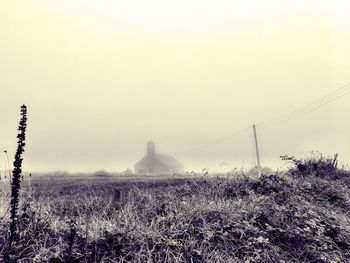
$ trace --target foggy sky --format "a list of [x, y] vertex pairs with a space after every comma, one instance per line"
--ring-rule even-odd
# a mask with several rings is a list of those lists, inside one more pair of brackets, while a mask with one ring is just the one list
[[[308, 104], [350, 81], [350, 4], [345, 1], [320, 0], [316, 1], [210, 1], [159, 1], [110, 1], [85, 0], [19, 1], [0, 2], [0, 151], [7, 150], [12, 158], [16, 148], [16, 131], [19, 119], [19, 109], [22, 104], [28, 105], [28, 127], [26, 151], [24, 155], [24, 170], [33, 171], [65, 170], [74, 171], [94, 171], [98, 170], [121, 171], [134, 165], [145, 153], [146, 141], [153, 140], [156, 144], [156, 152], [173, 154], [188, 170], [209, 167], [213, 171], [219, 170], [220, 163], [227, 162], [230, 168], [243, 166], [248, 169], [255, 161], [252, 130], [248, 131], [221, 144], [192, 151], [188, 150], [217, 142], [253, 124], [269, 120]], [[299, 155], [312, 150], [328, 154], [339, 153], [341, 162], [349, 163], [350, 149], [349, 95], [315, 111], [276, 126], [263, 128], [257, 125], [262, 165], [267, 166], [280, 165], [279, 156], [283, 154]], [[4, 168], [5, 156], [0, 154], [0, 169]]]

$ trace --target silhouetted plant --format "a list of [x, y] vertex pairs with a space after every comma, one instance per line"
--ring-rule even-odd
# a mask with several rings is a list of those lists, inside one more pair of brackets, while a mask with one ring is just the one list
[[294, 165], [289, 171], [291, 175], [299, 177], [300, 176], [304, 177], [306, 176], [315, 175], [315, 176], [331, 178], [335, 175], [337, 171], [337, 155], [335, 155], [334, 159], [326, 158], [321, 155], [319, 157], [315, 156], [312, 156], [308, 158], [300, 159], [295, 158], [297, 157], [284, 155], [280, 157], [282, 160], [290, 162]]
[[24, 151], [25, 141], [25, 135], [27, 124], [27, 107], [23, 104], [20, 111], [21, 115], [21, 119], [20, 119], [17, 138], [18, 138], [18, 142], [17, 150], [15, 155], [13, 175], [11, 186], [11, 195], [10, 218], [11, 219], [10, 226], [10, 247], [15, 237], [16, 233], [17, 223], [17, 214], [19, 199], [19, 193], [21, 180], [22, 166], [22, 162], [23, 160], [22, 155]]

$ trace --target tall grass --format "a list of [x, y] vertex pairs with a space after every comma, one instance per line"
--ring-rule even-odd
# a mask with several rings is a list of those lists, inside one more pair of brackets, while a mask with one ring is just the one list
[[[20, 210], [19, 219], [20, 238], [17, 243], [16, 258], [17, 262], [23, 262], [27, 259], [38, 262], [279, 262], [347, 262], [350, 257], [350, 187], [342, 180], [332, 180], [311, 175], [307, 177], [294, 177], [288, 173], [283, 175], [268, 174], [260, 178], [251, 178], [243, 176], [234, 178], [209, 178], [183, 179], [175, 184], [165, 181], [154, 184], [141, 184], [99, 183], [75, 185], [74, 189], [59, 184], [52, 180], [50, 188], [41, 194], [34, 187], [34, 202], [27, 203], [25, 196], [22, 201], [26, 208]], [[41, 183], [37, 180], [34, 185]]]

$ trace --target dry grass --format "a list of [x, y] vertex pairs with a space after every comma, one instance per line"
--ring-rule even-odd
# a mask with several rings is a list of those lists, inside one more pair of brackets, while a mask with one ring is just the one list
[[[35, 185], [33, 197], [27, 196], [25, 190], [22, 194], [19, 215], [19, 239], [13, 246], [13, 251], [7, 251], [3, 249], [8, 241], [9, 217], [5, 216], [0, 223], [0, 260], [23, 262], [349, 262], [350, 254], [350, 186], [341, 180], [329, 180], [312, 176], [308, 178], [293, 178], [287, 175], [270, 175], [257, 180], [244, 177], [224, 178], [171, 179], [148, 183], [97, 183], [81, 186], [75, 185], [73, 189], [51, 180], [46, 191], [43, 185]], [[1, 200], [6, 204], [8, 196]]]

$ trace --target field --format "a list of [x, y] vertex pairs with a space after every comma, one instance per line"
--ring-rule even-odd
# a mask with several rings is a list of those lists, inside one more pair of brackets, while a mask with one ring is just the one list
[[26, 176], [22, 186], [16, 236], [11, 247], [9, 247], [9, 227], [10, 219], [6, 209], [9, 203], [9, 194], [3, 191], [1, 195], [0, 248], [0, 262], [223, 262], [350, 262], [350, 205], [349, 172], [337, 170], [329, 176], [307, 171], [307, 176], [297, 176], [293, 171], [282, 173], [267, 174], [258, 179], [241, 174], [229, 174], [188, 178], [178, 177], [98, 177], [94, 176], [58, 177], [45, 178], [32, 176], [32, 189], [28, 190], [28, 182]]

